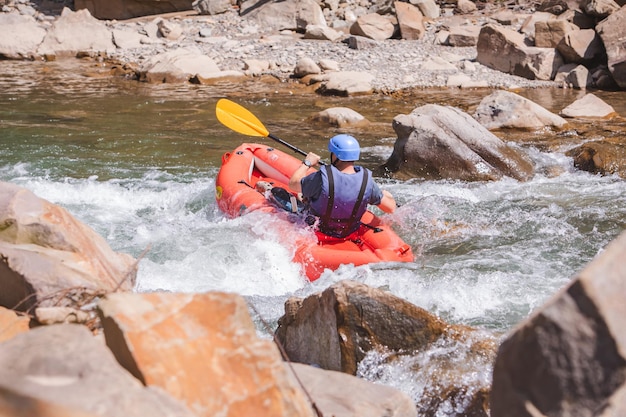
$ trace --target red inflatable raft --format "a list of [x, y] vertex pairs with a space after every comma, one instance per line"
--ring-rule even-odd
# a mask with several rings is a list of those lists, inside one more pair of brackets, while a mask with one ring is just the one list
[[[230, 217], [236, 217], [254, 210], [262, 210], [272, 212], [279, 212], [284, 210], [278, 207], [265, 186], [269, 183], [292, 203], [296, 203], [295, 195], [286, 192], [290, 176], [303, 163], [298, 158], [266, 145], [244, 143], [233, 151], [223, 155], [221, 167], [216, 179], [216, 198], [219, 208]], [[361, 219], [362, 225], [357, 232], [343, 239], [334, 238], [315, 231], [316, 239], [306, 239], [294, 236], [296, 240], [296, 252], [293, 259], [302, 265], [303, 271], [311, 281], [315, 280], [327, 269], [334, 270], [343, 264], [361, 265], [378, 262], [412, 262], [414, 258], [411, 248], [388, 226], [368, 210]]]

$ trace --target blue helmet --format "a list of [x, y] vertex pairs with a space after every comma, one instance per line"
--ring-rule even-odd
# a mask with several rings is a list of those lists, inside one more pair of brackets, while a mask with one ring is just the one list
[[328, 150], [336, 155], [339, 160], [344, 161], [358, 161], [360, 154], [360, 147], [358, 141], [353, 136], [345, 134], [340, 134], [331, 138], [328, 145]]

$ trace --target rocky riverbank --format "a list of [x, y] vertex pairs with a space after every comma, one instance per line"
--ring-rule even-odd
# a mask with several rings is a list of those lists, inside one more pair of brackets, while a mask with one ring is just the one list
[[[307, 39], [306, 34], [295, 30], [280, 30], [260, 24], [258, 20], [242, 17], [235, 6], [217, 15], [202, 15], [192, 11], [136, 18], [124, 21], [101, 21], [85, 16], [76, 16], [68, 9], [47, 9], [34, 3], [9, 1], [3, 8], [0, 29], [0, 55], [16, 59], [58, 59], [68, 56], [88, 56], [116, 64], [117, 73], [133, 77], [149, 59], [169, 51], [185, 49], [211, 59], [224, 77], [242, 76], [263, 78], [259, 75], [270, 75], [282, 81], [292, 80], [299, 62], [305, 57], [327, 70], [371, 75], [371, 91], [384, 93], [413, 88], [454, 86], [511, 88], [524, 87], [549, 87], [557, 85], [552, 81], [532, 80], [496, 70], [476, 62], [476, 46], [454, 46], [442, 44], [441, 38], [450, 28], [480, 25], [494, 21], [492, 14], [485, 11], [464, 15], [455, 15], [449, 12], [436, 19], [425, 19], [423, 23], [425, 29], [420, 39], [387, 39], [375, 40], [358, 36], [358, 45], [350, 47], [348, 40], [355, 37], [350, 35], [347, 27], [335, 29], [338, 39]], [[45, 35], [56, 30], [56, 44], [47, 43], [48, 51], [41, 47]], [[519, 11], [515, 20], [515, 25], [520, 26], [528, 12]], [[63, 19], [67, 22], [64, 26], [58, 21]]]

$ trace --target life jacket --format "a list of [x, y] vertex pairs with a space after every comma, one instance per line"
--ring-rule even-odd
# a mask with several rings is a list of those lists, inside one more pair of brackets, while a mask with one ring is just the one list
[[367, 209], [373, 189], [371, 175], [365, 167], [355, 167], [356, 173], [352, 174], [343, 173], [331, 165], [325, 165], [320, 171], [322, 182], [322, 190], [319, 197], [313, 201], [309, 201], [309, 208], [312, 213], [320, 218], [319, 227], [320, 231], [331, 236], [343, 238], [356, 231], [360, 225], [360, 219]]

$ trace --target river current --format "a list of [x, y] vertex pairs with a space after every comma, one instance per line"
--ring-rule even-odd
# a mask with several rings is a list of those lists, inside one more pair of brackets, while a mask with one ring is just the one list
[[[548, 131], [497, 133], [501, 138], [523, 148], [535, 162], [538, 174], [525, 184], [509, 179], [493, 182], [379, 180], [382, 186], [392, 192], [402, 207], [386, 218], [417, 255], [415, 263], [343, 267], [310, 284], [291, 261], [292, 249], [282, 246], [272, 218], [261, 212], [230, 220], [218, 210], [214, 195], [214, 181], [222, 156], [242, 142], [260, 142], [281, 147], [269, 139], [244, 137], [221, 125], [214, 116], [217, 99], [228, 96], [259, 116], [271, 133], [302, 149], [326, 155], [325, 141], [338, 130], [308, 122], [308, 117], [326, 108], [343, 106], [352, 108], [373, 122], [371, 128], [353, 131], [364, 147], [363, 165], [373, 168], [383, 163], [390, 154], [396, 137], [390, 125], [393, 117], [426, 103], [455, 105], [469, 112], [489, 91], [429, 90], [399, 96], [324, 97], [279, 85], [275, 89], [243, 84], [206, 86], [184, 85], [151, 85], [96, 75], [98, 71], [77, 63], [35, 63], [0, 61], [0, 180], [17, 184], [62, 207], [106, 238], [114, 250], [141, 256], [136, 291], [200, 292], [217, 290], [241, 294], [250, 302], [260, 333], [268, 336], [261, 321], [274, 328], [288, 296], [313, 294], [340, 280], [350, 279], [385, 289], [453, 323], [474, 326], [499, 339], [567, 283], [626, 227], [626, 182], [616, 176], [598, 176], [576, 170], [565, 151], [579, 142], [623, 132], [624, 122], [616, 122], [610, 129], [599, 123], [583, 139], [576, 129], [557, 135]], [[417, 399], [428, 391], [429, 375], [412, 372], [410, 364], [390, 369], [373, 359], [361, 376], [397, 387]], [[558, 89], [520, 92], [555, 113], [583, 93]], [[477, 388], [490, 385], [490, 364], [477, 363], [465, 382]], [[626, 93], [597, 93], [626, 117]], [[457, 412], [441, 409], [440, 415], [453, 415]]]

